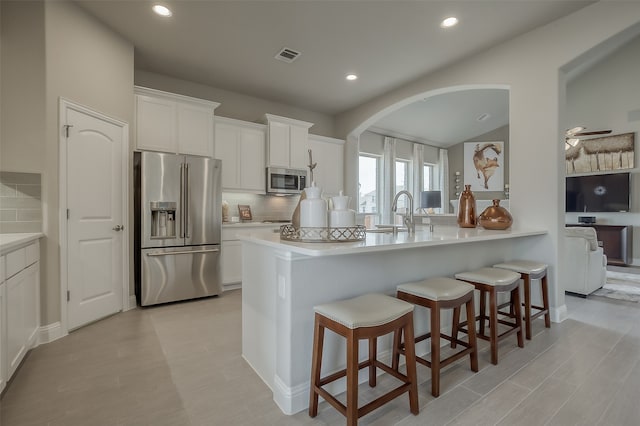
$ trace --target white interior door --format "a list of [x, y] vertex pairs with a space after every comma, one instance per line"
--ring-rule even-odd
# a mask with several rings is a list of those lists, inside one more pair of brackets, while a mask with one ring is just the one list
[[67, 246], [66, 254], [67, 298], [67, 329], [73, 329], [122, 310], [123, 306], [123, 285], [126, 247], [123, 207], [126, 201], [122, 183], [126, 176], [122, 152], [126, 138], [122, 123], [118, 123], [96, 114], [67, 105], [62, 114], [66, 131], [66, 152]]

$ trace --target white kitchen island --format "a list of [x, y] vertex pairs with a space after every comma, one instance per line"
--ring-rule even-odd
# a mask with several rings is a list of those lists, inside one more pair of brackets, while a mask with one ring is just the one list
[[[541, 242], [547, 231], [540, 229], [515, 229], [503, 231], [493, 231], [481, 229], [464, 229], [453, 226], [436, 226], [434, 232], [418, 229], [415, 235], [368, 233], [365, 241], [338, 243], [298, 243], [281, 241], [277, 233], [249, 233], [241, 236], [243, 252], [242, 315], [242, 352], [245, 359], [272, 390], [274, 399], [285, 414], [293, 414], [308, 407], [314, 317], [313, 306], [328, 302], [374, 292], [395, 294], [396, 285], [435, 276], [451, 276], [457, 272], [477, 268], [520, 257], [525, 258], [530, 247]], [[346, 361], [344, 341], [334, 333], [326, 332], [324, 345], [323, 374], [344, 368]], [[416, 334], [423, 331], [428, 323], [425, 309], [417, 309]], [[379, 357], [384, 360], [389, 359], [390, 339], [383, 339], [378, 343]], [[335, 382], [332, 391], [339, 392], [345, 388], [344, 380]], [[427, 352], [427, 342], [423, 342], [416, 349], [418, 354]], [[362, 359], [367, 355], [367, 343], [362, 341], [360, 351]], [[443, 318], [443, 328], [451, 320]], [[366, 370], [360, 380], [366, 380]]]

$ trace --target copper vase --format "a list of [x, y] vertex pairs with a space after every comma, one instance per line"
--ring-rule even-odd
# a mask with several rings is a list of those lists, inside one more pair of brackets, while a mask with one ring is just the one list
[[475, 198], [470, 189], [471, 185], [465, 185], [464, 191], [460, 194], [458, 206], [458, 213], [457, 222], [460, 227], [465, 228], [475, 228], [477, 223], [476, 220], [476, 203]]
[[500, 201], [499, 199], [493, 199], [493, 205], [486, 208], [480, 215], [478, 219], [481, 226], [486, 229], [495, 230], [504, 230], [510, 227], [513, 223], [513, 219], [509, 212], [503, 207], [499, 205]]

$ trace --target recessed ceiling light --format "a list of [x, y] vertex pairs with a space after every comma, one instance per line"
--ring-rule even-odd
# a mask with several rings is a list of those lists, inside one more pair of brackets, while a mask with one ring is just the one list
[[157, 4], [152, 7], [153, 11], [157, 14], [164, 17], [168, 17], [172, 16], [172, 14], [171, 10], [166, 7], [162, 5]]
[[347, 80], [352, 81], [357, 79], [359, 77], [355, 74], [348, 74], [346, 77]]
[[441, 22], [440, 26], [443, 28], [448, 28], [454, 26], [458, 23], [458, 19], [454, 17], [448, 17]]

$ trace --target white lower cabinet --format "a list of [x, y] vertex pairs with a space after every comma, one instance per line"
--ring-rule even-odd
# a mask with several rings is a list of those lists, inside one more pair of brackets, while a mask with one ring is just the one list
[[240, 240], [235, 240], [233, 241], [222, 241], [221, 263], [222, 265], [222, 277], [223, 285], [230, 289], [232, 287], [234, 288], [241, 284], [242, 278], [242, 246]]
[[0, 368], [4, 373], [2, 377], [2, 386], [10, 379], [20, 364], [28, 350], [36, 346], [37, 342], [40, 318], [39, 299], [40, 276], [39, 269], [39, 243], [35, 242], [6, 254], [6, 280], [0, 292], [0, 350]]
[[[4, 316], [6, 312], [6, 300], [5, 291], [4, 276], [0, 275], [0, 393], [2, 392], [6, 384], [7, 373], [6, 368], [6, 358], [5, 354], [6, 342], [6, 334], [5, 325], [6, 321]], [[0, 257], [0, 262], [4, 262], [4, 257]], [[1, 271], [3, 275], [3, 271]]]

